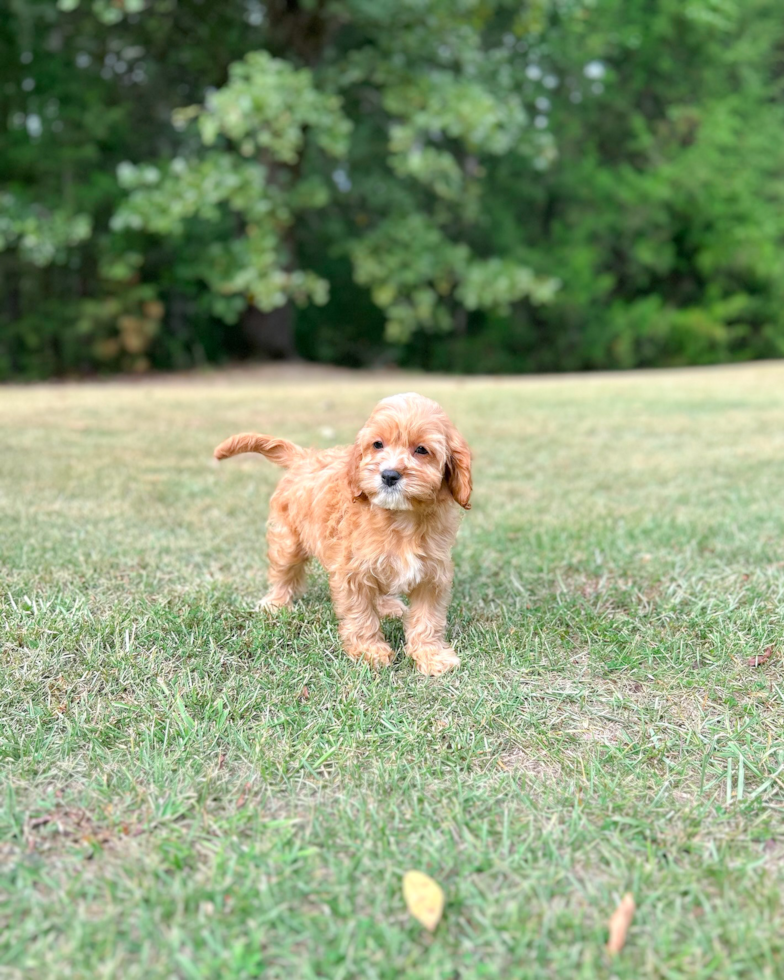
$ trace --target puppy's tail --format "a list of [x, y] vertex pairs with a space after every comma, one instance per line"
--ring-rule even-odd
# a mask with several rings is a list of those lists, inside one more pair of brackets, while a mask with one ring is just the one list
[[230, 437], [223, 441], [214, 451], [214, 457], [219, 460], [243, 453], [255, 452], [264, 456], [273, 462], [287, 469], [297, 462], [307, 457], [309, 451], [287, 440], [256, 433], [242, 433]]

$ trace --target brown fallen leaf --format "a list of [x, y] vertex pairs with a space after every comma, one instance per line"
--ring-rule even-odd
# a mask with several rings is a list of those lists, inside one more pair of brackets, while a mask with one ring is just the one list
[[617, 955], [624, 947], [628, 930], [635, 912], [635, 902], [631, 893], [626, 893], [609, 920], [609, 937], [607, 945], [607, 952], [611, 955]]
[[746, 662], [748, 666], [757, 667], [767, 662], [773, 654], [773, 645], [766, 647], [762, 654], [761, 654], [748, 658]]
[[434, 880], [424, 873], [411, 869], [404, 874], [402, 884], [403, 894], [409, 913], [429, 931], [433, 932], [437, 926], [443, 914], [444, 902], [444, 894], [442, 889]]
[[251, 782], [245, 782], [244, 788], [236, 802], [236, 808], [241, 809], [244, 804], [246, 800], [248, 791], [251, 786]]
[[308, 685], [304, 685], [298, 697], [299, 702], [304, 702], [309, 700], [309, 690], [307, 686]]

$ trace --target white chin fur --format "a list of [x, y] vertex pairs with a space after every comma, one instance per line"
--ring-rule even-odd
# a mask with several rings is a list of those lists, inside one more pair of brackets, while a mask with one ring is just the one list
[[378, 491], [372, 500], [373, 504], [384, 509], [396, 511], [408, 510], [412, 509], [412, 505], [407, 496], [402, 491], [395, 489], [384, 489]]

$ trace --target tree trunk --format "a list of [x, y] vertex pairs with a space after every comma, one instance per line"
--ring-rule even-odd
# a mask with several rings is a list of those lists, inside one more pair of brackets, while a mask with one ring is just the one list
[[297, 358], [294, 334], [294, 311], [291, 302], [271, 312], [264, 312], [250, 304], [243, 314], [241, 322], [243, 333], [255, 352], [269, 360], [291, 360]]
[[[330, 19], [326, 0], [307, 0], [270, 0], [265, 5], [271, 35], [270, 52], [280, 57], [292, 57], [311, 67], [316, 65], [330, 37], [343, 24], [339, 17]], [[241, 322], [243, 333], [255, 352], [269, 360], [292, 360], [298, 358], [294, 335], [295, 318], [293, 304], [289, 302], [279, 309], [266, 313], [251, 304], [244, 311]], [[259, 155], [260, 162], [267, 168], [267, 179], [271, 185], [280, 185], [280, 174], [285, 174], [283, 187], [289, 187], [299, 179], [301, 157], [292, 165], [281, 164], [270, 158], [269, 153], [263, 152]], [[296, 267], [295, 257], [297, 253], [294, 229], [290, 227], [284, 234], [283, 242], [286, 254], [283, 266], [288, 272]]]

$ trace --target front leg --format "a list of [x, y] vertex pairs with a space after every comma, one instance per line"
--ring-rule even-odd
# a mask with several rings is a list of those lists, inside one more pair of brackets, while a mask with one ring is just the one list
[[384, 639], [381, 630], [379, 615], [377, 609], [378, 591], [352, 576], [333, 578], [330, 583], [335, 611], [339, 621], [339, 632], [345, 652], [355, 661], [364, 661], [375, 667], [390, 665], [394, 657], [394, 651]]
[[423, 581], [413, 589], [409, 596], [410, 606], [406, 619], [406, 648], [421, 673], [431, 676], [438, 675], [460, 664], [458, 656], [445, 640], [446, 615], [451, 589], [451, 569], [450, 574], [442, 579]]

